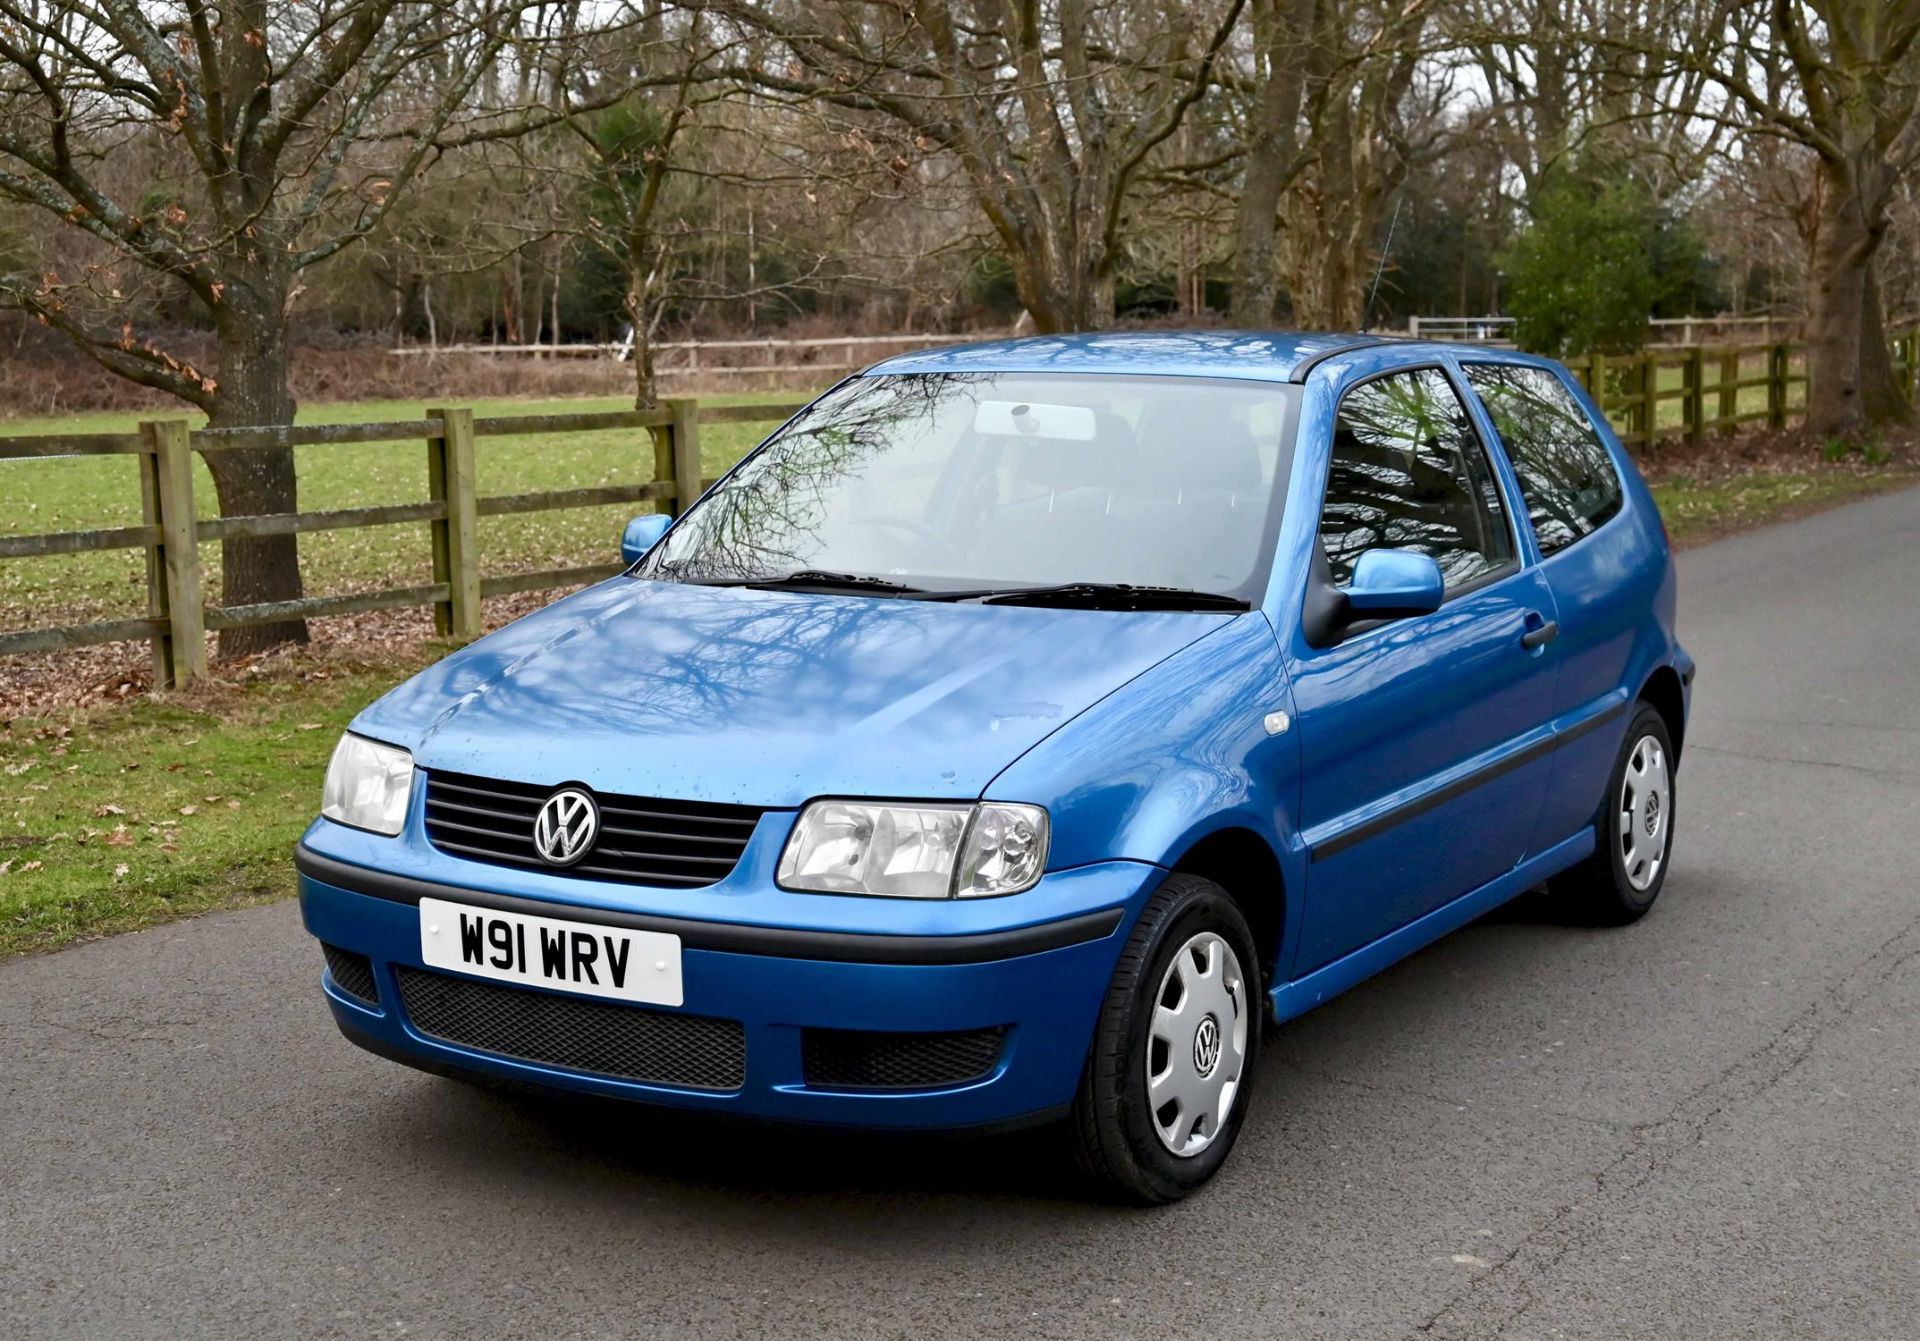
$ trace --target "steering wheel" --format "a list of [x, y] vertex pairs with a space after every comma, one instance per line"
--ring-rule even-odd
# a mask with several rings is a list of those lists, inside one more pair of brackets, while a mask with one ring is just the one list
[[906, 534], [937, 547], [942, 557], [955, 562], [964, 561], [964, 557], [950, 541], [926, 524], [908, 517], [889, 514], [872, 514], [853, 518], [854, 524], [892, 530]]

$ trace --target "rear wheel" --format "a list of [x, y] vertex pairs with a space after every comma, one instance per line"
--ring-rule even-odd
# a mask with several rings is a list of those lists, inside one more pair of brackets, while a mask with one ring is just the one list
[[1606, 798], [1595, 821], [1596, 850], [1586, 861], [1550, 882], [1554, 892], [1570, 899], [1578, 910], [1591, 921], [1606, 925], [1623, 925], [1637, 920], [1651, 908], [1666, 879], [1676, 812], [1673, 749], [1665, 722], [1657, 710], [1643, 703], [1638, 705], [1609, 780]]
[[1175, 1200], [1203, 1184], [1224, 1162], [1239, 1132], [1256, 1066], [1260, 1037], [1258, 960], [1247, 922], [1224, 889], [1195, 875], [1172, 875], [1152, 896], [1123, 952], [1103, 1008], [1070, 1122], [1077, 1163], [1104, 1194], [1147, 1205]]

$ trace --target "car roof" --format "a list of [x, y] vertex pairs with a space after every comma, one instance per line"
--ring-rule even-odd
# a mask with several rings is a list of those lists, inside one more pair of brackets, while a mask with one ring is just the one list
[[[864, 375], [983, 372], [1002, 373], [1127, 373], [1139, 375], [1190, 376], [1281, 382], [1302, 381], [1314, 365], [1349, 351], [1389, 347], [1413, 357], [1432, 357], [1443, 352], [1458, 352], [1458, 345], [1349, 333], [1230, 331], [1135, 331], [1036, 336], [929, 348], [887, 359], [867, 369]], [[1536, 362], [1529, 358], [1497, 350], [1503, 361]]]

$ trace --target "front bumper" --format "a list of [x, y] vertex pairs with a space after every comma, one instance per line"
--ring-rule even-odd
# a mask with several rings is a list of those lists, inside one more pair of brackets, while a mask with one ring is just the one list
[[[353, 865], [303, 844], [298, 855], [302, 912], [307, 929], [323, 943], [368, 959], [379, 1005], [366, 1004], [326, 974], [322, 982], [336, 1021], [348, 1037], [372, 1050], [438, 1070], [463, 1070], [536, 1085], [692, 1109], [847, 1126], [932, 1129], [998, 1125], [1058, 1111], [1070, 1103], [1120, 949], [1140, 907], [1165, 874], [1153, 865], [1114, 861], [1050, 874], [1027, 896], [973, 902], [965, 932], [937, 934], [702, 921], [486, 890]], [[745, 1062], [737, 1088], [697, 1089], [618, 1078], [455, 1044], [424, 1032], [407, 1008], [401, 973], [422, 968], [418, 899], [425, 896], [576, 920], [672, 931], [682, 937], [685, 1002], [678, 1013], [740, 1023]], [[997, 1060], [976, 1080], [930, 1088], [854, 1088], [809, 1081], [802, 1044], [813, 1029], [909, 1034], [950, 1034], [1004, 1029]], [[889, 900], [863, 900], [875, 920], [900, 916]], [[1038, 908], [1050, 914], [1042, 923], [1017, 922]], [[487, 868], [454, 862], [463, 878]], [[981, 917], [996, 917], [1011, 924], [983, 929]]]

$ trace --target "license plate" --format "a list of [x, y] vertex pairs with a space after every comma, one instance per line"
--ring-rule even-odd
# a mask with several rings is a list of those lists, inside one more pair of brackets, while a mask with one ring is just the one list
[[674, 935], [512, 913], [426, 898], [420, 901], [421, 953], [426, 965], [496, 980], [639, 1003], [674, 1006], [683, 1005], [680, 939]]

